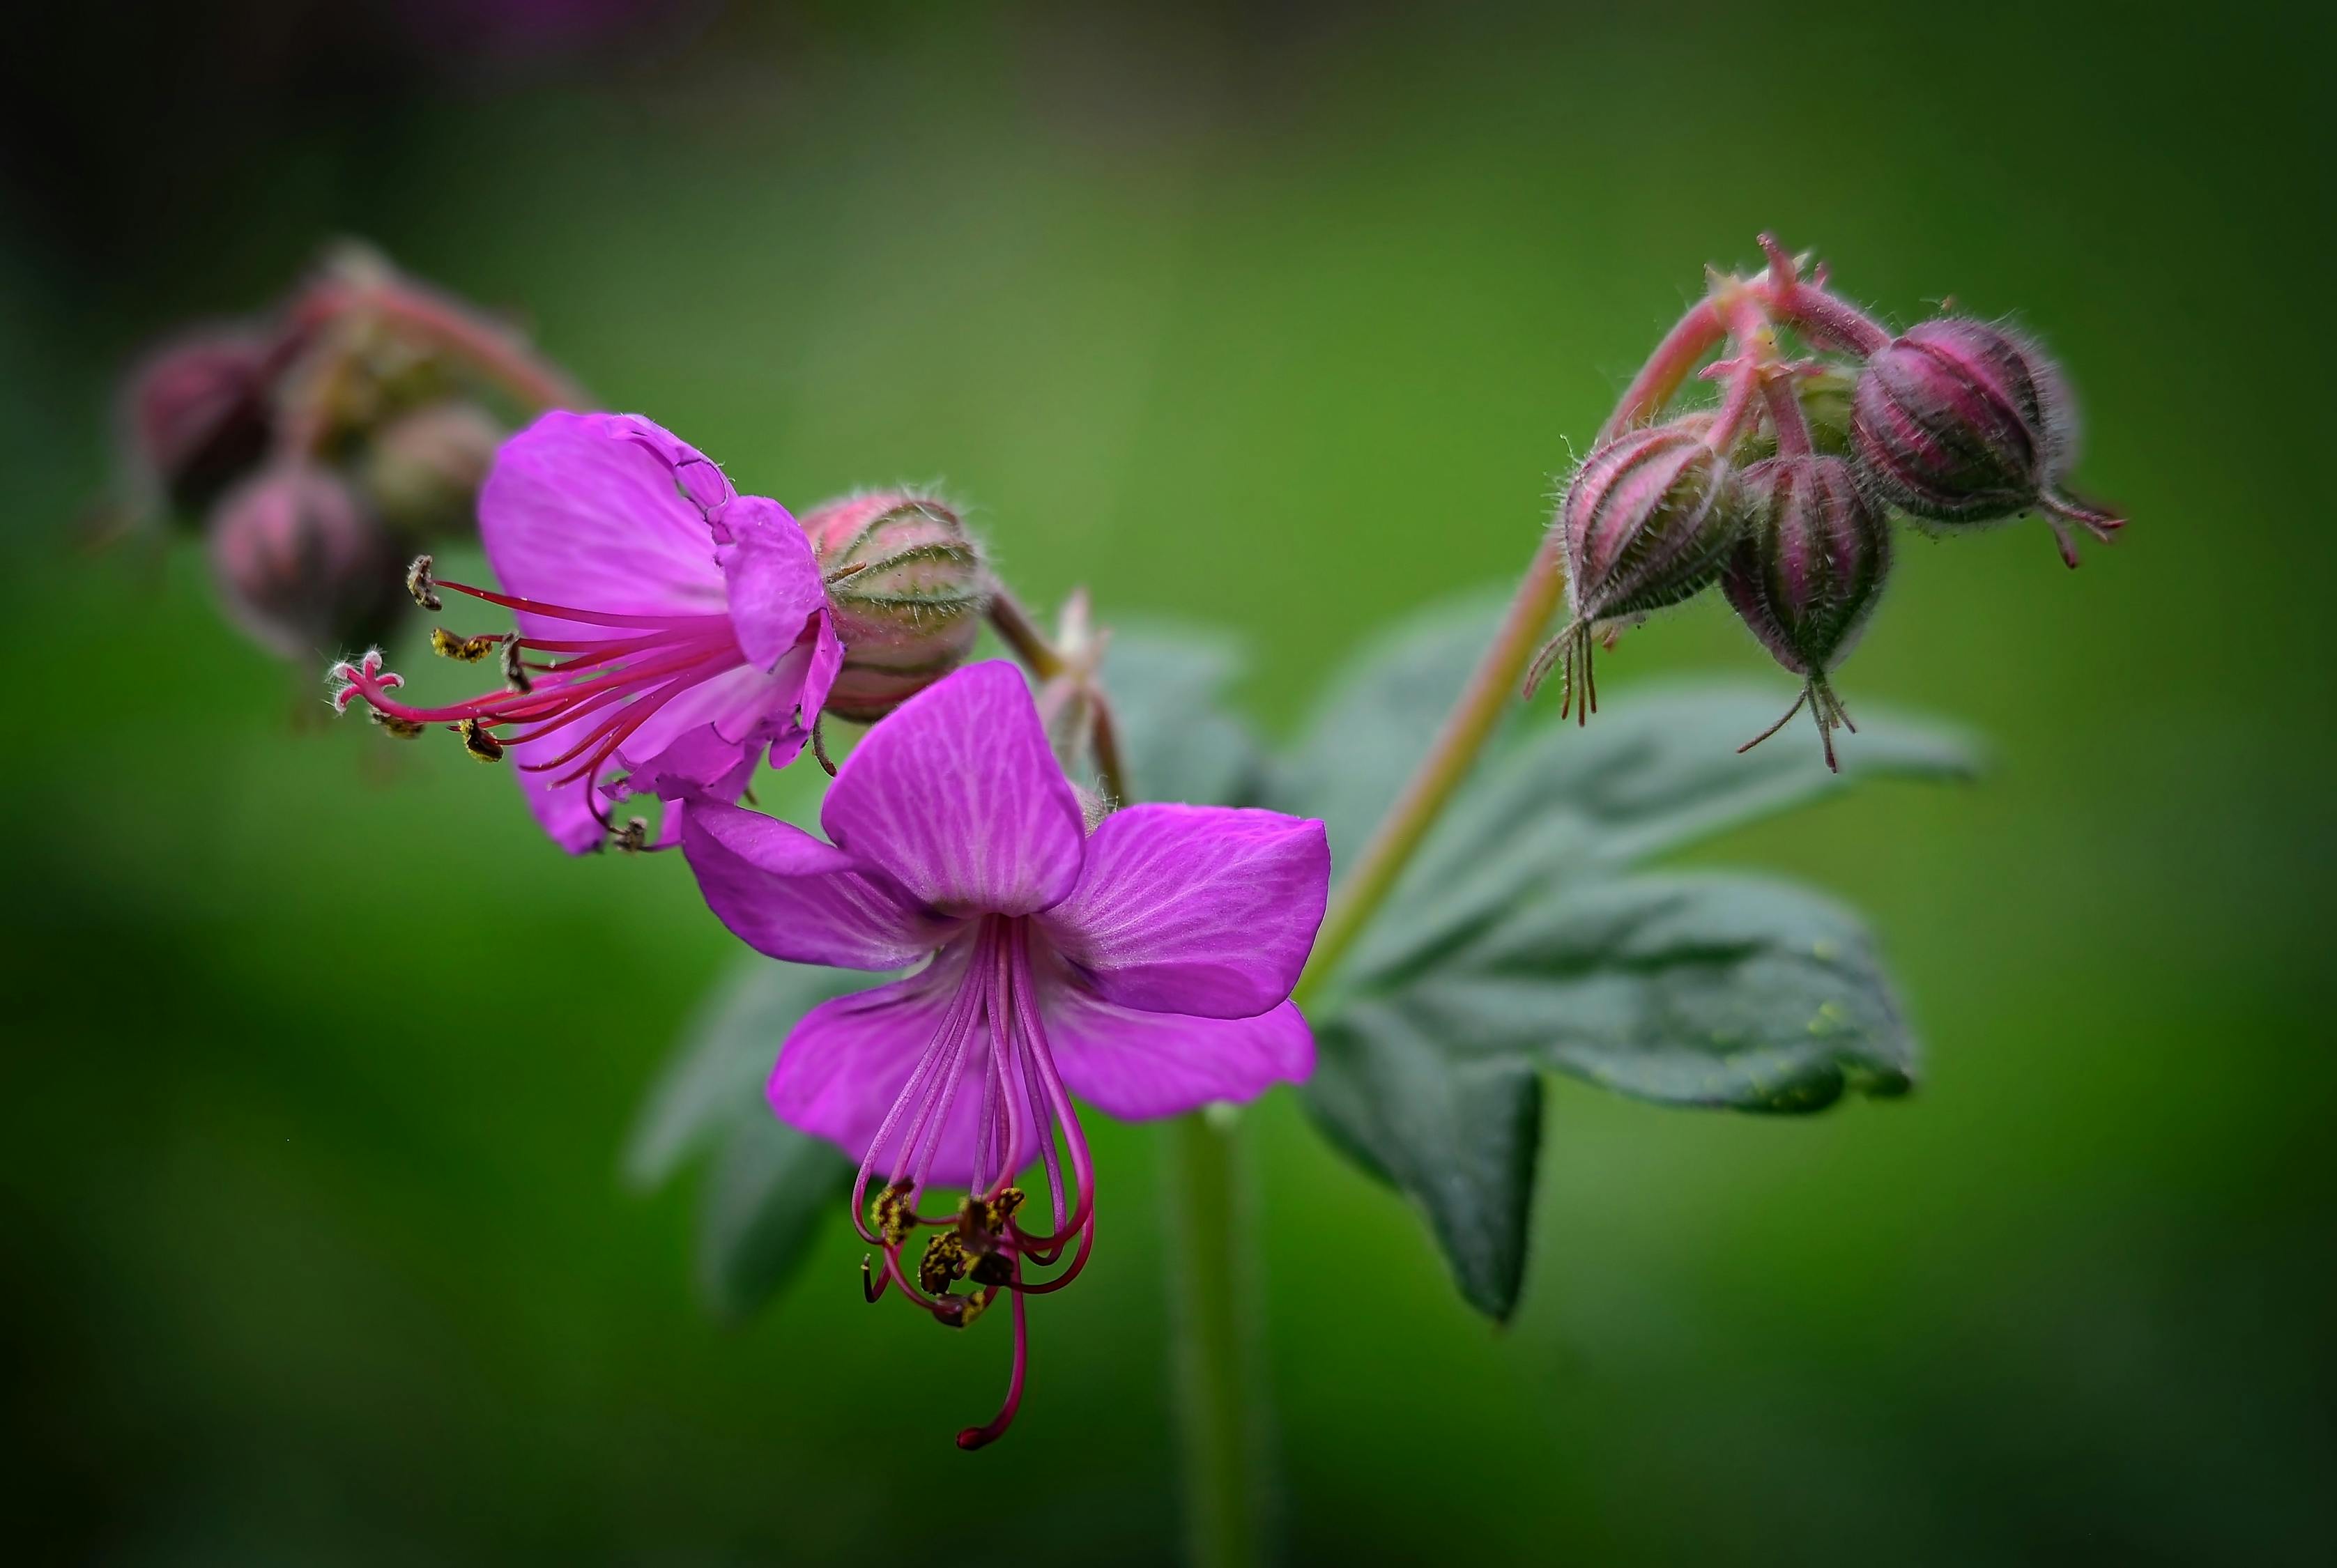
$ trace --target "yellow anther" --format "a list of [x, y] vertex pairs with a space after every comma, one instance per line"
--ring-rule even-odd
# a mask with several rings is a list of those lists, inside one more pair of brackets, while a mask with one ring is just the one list
[[965, 1275], [969, 1262], [965, 1249], [954, 1233], [944, 1231], [931, 1237], [919, 1265], [919, 1282], [929, 1294], [939, 1295], [947, 1290], [950, 1285]]
[[505, 749], [503, 742], [497, 738], [475, 718], [465, 718], [458, 723], [456, 728], [465, 750], [477, 760], [487, 763], [500, 762], [504, 757]]
[[523, 665], [520, 640], [516, 635], [504, 640], [501, 659], [501, 671], [507, 687], [523, 695], [532, 692], [532, 682]]
[[433, 628], [431, 639], [433, 649], [438, 656], [467, 663], [476, 663], [505, 645], [508, 639], [499, 635], [481, 635], [465, 638], [459, 637], [442, 627]]
[[391, 735], [402, 739], [415, 739], [422, 735], [426, 728], [425, 725], [385, 713], [378, 709], [368, 708], [371, 722]]
[[872, 1202], [872, 1226], [887, 1246], [897, 1247], [914, 1228], [906, 1190], [889, 1184]]

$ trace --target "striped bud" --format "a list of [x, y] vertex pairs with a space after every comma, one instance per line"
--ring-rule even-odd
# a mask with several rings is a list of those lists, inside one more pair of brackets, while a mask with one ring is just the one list
[[1562, 537], [1569, 570], [1569, 625], [1537, 658], [1525, 684], [1530, 697], [1554, 665], [1563, 662], [1568, 675], [1561, 714], [1579, 703], [1582, 716], [1596, 708], [1589, 652], [1595, 628], [1690, 599], [1716, 579], [1735, 535], [1735, 518], [1718, 502], [1727, 465], [1705, 438], [1707, 421], [1693, 417], [1666, 424], [1627, 431], [1595, 448], [1574, 474], [1553, 522]]
[[2068, 525], [2076, 524], [2107, 542], [2124, 521], [2064, 492], [2058, 484], [2076, 456], [2077, 420], [2065, 381], [2054, 363], [2030, 342], [2001, 329], [1970, 318], [1950, 317], [1921, 323], [1874, 353], [1861, 373], [1853, 396], [1852, 436], [1861, 482], [1876, 508], [1895, 508], [1942, 530], [1996, 522], [2038, 510], [2044, 512], [2068, 566], [2079, 564]]
[[1735, 479], [1727, 503], [1742, 530], [1721, 578], [1724, 593], [1736, 612], [1785, 668], [1805, 678], [1803, 694], [1782, 719], [1742, 750], [1766, 739], [1808, 704], [1815, 715], [1828, 766], [1838, 768], [1831, 732], [1838, 726], [1854, 729], [1832, 689], [1828, 675], [1852, 649], [1879, 599], [1892, 558], [1888, 527], [1861, 495], [1850, 465], [1836, 456], [1802, 454], [1774, 457], [1753, 464]]
[[373, 434], [358, 473], [367, 501], [394, 531], [411, 541], [474, 532], [476, 492], [508, 432], [501, 423], [478, 405], [458, 399], [430, 404], [397, 416]]
[[377, 637], [404, 599], [396, 554], [382, 527], [341, 479], [327, 468], [293, 463], [265, 469], [223, 496], [212, 513], [208, 543], [215, 582], [233, 618], [256, 642], [286, 657], [302, 657]]
[[852, 495], [815, 507], [799, 519], [826, 578], [830, 611], [846, 656], [824, 710], [840, 718], [871, 724], [954, 668], [973, 648], [989, 603], [988, 578], [979, 550], [955, 511], [938, 499], [893, 490]]

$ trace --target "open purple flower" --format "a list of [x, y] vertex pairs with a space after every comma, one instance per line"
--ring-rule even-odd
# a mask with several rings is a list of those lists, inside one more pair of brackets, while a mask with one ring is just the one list
[[[1015, 667], [996, 662], [969, 667], [916, 696], [873, 729], [834, 781], [820, 814], [830, 842], [759, 813], [714, 801], [692, 803], [681, 843], [711, 908], [736, 934], [779, 959], [872, 970], [919, 966], [910, 977], [817, 1007], [789, 1033], [767, 1086], [773, 1111], [791, 1126], [830, 1140], [862, 1163], [853, 1201], [856, 1224], [885, 1260], [865, 1283], [871, 1301], [892, 1286], [945, 1324], [962, 1328], [1007, 1291], [1015, 1320], [1013, 1368], [1004, 1406], [991, 1424], [959, 1433], [962, 1448], [992, 1442], [1014, 1417], [1028, 1363], [1023, 1298], [1065, 1286], [1087, 1261], [1096, 1223], [1093, 1168], [1071, 1095], [1123, 1119], [1169, 1116], [1214, 1101], [1241, 1101], [1312, 1071], [1313, 1037], [1290, 997], [1325, 911], [1330, 857], [1322, 823], [1258, 810], [1141, 803], [1110, 814], [1089, 833], [1080, 803], [1052, 756], [1032, 699]], [[1042, 1162], [1052, 1196], [1047, 1229], [1027, 1224], [1016, 1174]], [[968, 1190], [956, 1212], [930, 1217], [916, 1206], [933, 1184]], [[902, 1248], [920, 1227], [933, 1232], [920, 1258], [904, 1264]], [[870, 1213], [867, 1188], [880, 1168], [884, 1183]], [[1044, 1281], [1028, 1271], [1063, 1263]]]
[[425, 608], [437, 609], [442, 588], [513, 609], [521, 628], [516, 638], [435, 636], [438, 651], [473, 661], [500, 651], [506, 688], [442, 707], [414, 706], [388, 695], [403, 683], [374, 657], [334, 667], [338, 708], [361, 696], [387, 726], [408, 735], [437, 723], [457, 729], [474, 755], [515, 759], [528, 801], [546, 831], [571, 853], [598, 847], [611, 828], [610, 804], [632, 794], [666, 796], [662, 842], [676, 842], [682, 798], [735, 799], [763, 756], [782, 767], [804, 747], [843, 658], [814, 552], [794, 519], [777, 501], [738, 494], [712, 461], [645, 417], [552, 412], [504, 444], [479, 493], [480, 537], [504, 593], [431, 577], [428, 557], [417, 561], [408, 586]]

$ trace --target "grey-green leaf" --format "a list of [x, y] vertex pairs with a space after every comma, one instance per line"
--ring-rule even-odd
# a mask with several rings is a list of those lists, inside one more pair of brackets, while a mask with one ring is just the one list
[[764, 1102], [763, 1086], [787, 1035], [807, 1012], [827, 999], [882, 982], [889, 977], [786, 964], [757, 957], [748, 959], [687, 1028], [658, 1085], [646, 1100], [625, 1154], [624, 1174], [638, 1188], [660, 1185], [700, 1149], [714, 1150], [700, 1195], [698, 1271], [709, 1305], [719, 1315], [734, 1321], [753, 1313], [787, 1282], [826, 1218], [843, 1213], [854, 1167], [837, 1150], [778, 1123]]
[[1139, 800], [1244, 805], [1257, 797], [1265, 769], [1264, 754], [1250, 728], [1224, 706], [1224, 690], [1240, 671], [1242, 662], [1237, 642], [1222, 634], [1164, 622], [1116, 624], [1102, 675], [1111, 696], [1131, 790]]
[[1491, 927], [1397, 985], [1387, 1001], [1357, 1004], [1390, 1008], [1453, 1062], [1530, 1060], [1637, 1097], [1675, 1105], [1795, 1113], [1829, 1105], [1851, 1087], [1873, 1095], [1903, 1094], [1913, 1083], [1918, 1053], [1865, 928], [1854, 914], [1832, 901], [1791, 884], [1732, 875], [1640, 876], [1556, 890], [1507, 911]]
[[875, 984], [887, 977], [787, 964], [757, 957], [749, 959], [688, 1025], [638, 1117], [624, 1156], [624, 1172], [631, 1183], [644, 1190], [663, 1183], [684, 1161], [728, 1128], [741, 1107], [762, 1107], [762, 1089], [783, 1041], [797, 1021], [824, 1000]]
[[1729, 827], [1878, 779], [1960, 780], [1978, 773], [1977, 747], [1968, 737], [1940, 725], [1878, 711], [1842, 743], [1843, 772], [1830, 773], [1812, 738], [1789, 730], [1743, 755], [1736, 749], [1782, 712], [1791, 694], [1765, 684], [1734, 683], [1624, 692], [1586, 727], [1551, 724], [1524, 739], [1466, 788], [1433, 834], [1351, 961], [1354, 975], [1409, 963], [1558, 881], [1599, 874], [1667, 852]]
[[711, 1310], [728, 1321], [748, 1319], [788, 1282], [800, 1267], [822, 1227], [846, 1209], [856, 1167], [831, 1145], [790, 1128], [757, 1105], [752, 1114], [737, 1116], [709, 1171], [700, 1213], [699, 1263], [702, 1288]]
[[1304, 1090], [1310, 1109], [1334, 1142], [1365, 1167], [1411, 1197], [1423, 1211], [1464, 1298], [1483, 1313], [1505, 1320], [1515, 1307], [1522, 1282], [1533, 1173], [1540, 1138], [1541, 1086], [1532, 1066], [1517, 1060], [1457, 1058], [1398, 1006], [1365, 999], [1317, 1028], [1317, 1066]]
[[1492, 637], [1502, 607], [1500, 597], [1475, 592], [1411, 617], [1355, 655], [1311, 721], [1296, 750], [1272, 777], [1269, 803], [1282, 810], [1325, 820], [1336, 865], [1347, 864], [1393, 799]]

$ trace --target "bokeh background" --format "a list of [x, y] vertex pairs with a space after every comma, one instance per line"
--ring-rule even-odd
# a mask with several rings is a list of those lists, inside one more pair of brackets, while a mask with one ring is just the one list
[[[790, 1296], [743, 1328], [712, 1322], [693, 1287], [691, 1193], [626, 1192], [618, 1150], [670, 1041], [738, 955], [673, 860], [565, 862], [452, 745], [388, 750], [220, 621], [198, 551], [76, 553], [73, 518], [108, 480], [107, 389], [139, 343], [183, 318], [259, 306], [337, 234], [364, 234], [423, 277], [515, 312], [601, 396], [685, 432], [750, 489], [804, 503], [860, 482], [944, 479], [1030, 599], [1090, 583], [1108, 614], [1166, 613], [1237, 629], [1255, 656], [1241, 700], [1286, 734], [1345, 651], [1386, 617], [1514, 571], [1532, 547], [1550, 482], [1711, 261], [1747, 262], [1761, 228], [1824, 251], [1846, 289], [1904, 321], [1939, 299], [2025, 318], [2064, 356], [2090, 414], [2083, 481], [2137, 521], [2073, 576], [2037, 525], [1909, 550], [1845, 694], [1958, 716], [1993, 739], [1994, 772], [1971, 790], [1879, 789], [1730, 838], [1696, 858], [1793, 870], [1872, 911], [1930, 1047], [1922, 1093], [1794, 1121], [1664, 1112], [1554, 1086], [1527, 1298], [1506, 1330], [1464, 1309], [1414, 1217], [1323, 1146], [1286, 1093], [1250, 1116], [1285, 1539], [1302, 1563], [2322, 1563], [2337, 1531], [2332, 740], [2327, 28], [2314, 8], [1584, 6], [1374, 8], [465, 4], [314, 8], [232, 0], [202, 7], [46, 7], [0, 66], [0, 452], [8, 576], [0, 661], [17, 802], [0, 872], [6, 1047], [0, 1118], [0, 1481], [15, 1561], [187, 1563], [1173, 1562], [1177, 1527], [1155, 1129], [1107, 1130], [1105, 1240], [1086, 1281], [1038, 1313], [1034, 1398], [1010, 1444], [967, 1460], [947, 1440], [997, 1397], [1005, 1343], [864, 1309], [841, 1215]], [[1656, 676], [1765, 667], [1710, 595], [1606, 664], [1614, 704]]]

